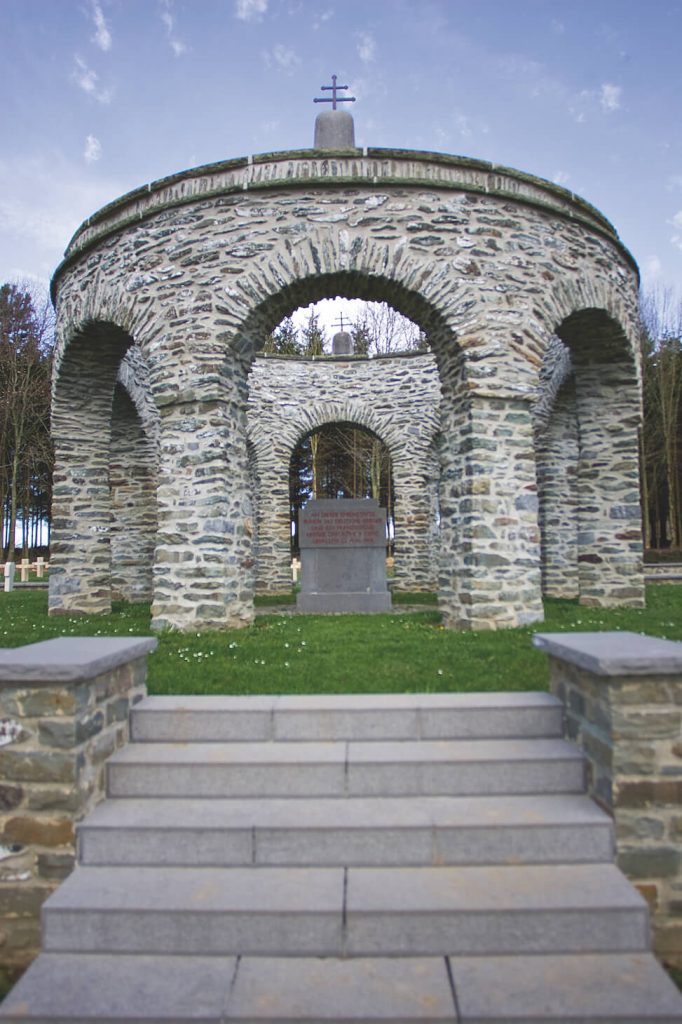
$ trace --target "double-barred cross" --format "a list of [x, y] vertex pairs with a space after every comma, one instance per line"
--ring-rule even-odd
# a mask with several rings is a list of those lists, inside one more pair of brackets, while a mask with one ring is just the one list
[[325, 102], [332, 102], [332, 110], [337, 110], [337, 102], [355, 102], [356, 97], [342, 97], [337, 95], [337, 91], [349, 89], [349, 85], [337, 85], [337, 75], [332, 75], [332, 86], [320, 86], [322, 91], [332, 91], [332, 97], [315, 98], [314, 103]]

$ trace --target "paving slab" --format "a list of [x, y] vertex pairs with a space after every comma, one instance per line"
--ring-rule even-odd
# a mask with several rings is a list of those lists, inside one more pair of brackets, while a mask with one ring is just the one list
[[112, 796], [184, 796], [191, 797], [226, 796], [343, 794], [345, 786], [346, 743], [329, 743], [299, 744], [247, 743], [133, 743], [116, 752], [109, 760], [107, 767], [108, 793]]
[[347, 792], [351, 795], [453, 795], [510, 793], [582, 792], [584, 788], [584, 759], [575, 746], [559, 739], [510, 740], [506, 739], [448, 740], [361, 743], [348, 743]]
[[0, 649], [0, 683], [16, 683], [32, 685], [81, 682], [113, 670], [133, 660], [145, 657], [157, 648], [158, 639], [149, 637], [81, 637], [72, 636], [55, 638], [14, 648]]
[[655, 1020], [661, 1024], [678, 1024], [682, 1019], [682, 995], [650, 953], [612, 954], [592, 954], [588, 956], [569, 956], [451, 957], [450, 962], [460, 1015], [461, 1024], [609, 1024], [640, 1024]]
[[318, 958], [293, 959], [287, 958], [246, 958], [241, 959], [227, 1006], [226, 1024], [275, 1024], [298, 1021], [350, 1024], [373, 1021], [389, 1024], [416, 1024], [427, 1021], [454, 1024], [456, 1014], [445, 958], [360, 959], [346, 960]]
[[648, 917], [645, 901], [613, 865], [538, 865], [530, 867], [515, 866], [415, 868], [350, 868], [348, 874], [346, 909], [346, 953], [353, 956], [435, 954], [448, 947], [451, 953], [485, 955], [520, 953], [612, 951], [646, 951], [649, 942]]
[[323, 868], [220, 868], [78, 867], [43, 906], [43, 947], [48, 952], [84, 952], [196, 954], [201, 955], [251, 953], [338, 953], [342, 947], [343, 869]]
[[83, 864], [235, 865], [240, 864], [293, 864], [340, 865], [359, 864], [548, 863], [613, 860], [612, 820], [585, 795], [556, 794], [548, 796], [457, 797], [306, 798], [194, 799], [152, 798], [110, 799], [100, 804], [78, 827], [79, 855]]
[[30, 1021], [77, 1024], [222, 1024], [227, 993], [235, 973], [236, 957], [207, 957], [118, 956], [44, 953], [40, 955], [5, 999], [0, 1010], [0, 1020], [10, 1024]]
[[206, 697], [149, 697], [135, 708], [132, 715], [132, 735], [135, 740], [164, 742], [175, 741], [213, 742], [218, 741], [348, 739], [403, 739], [525, 735], [529, 736], [560, 735], [562, 712], [560, 703], [549, 694], [528, 692], [508, 694], [411, 694]]
[[629, 631], [606, 631], [582, 633], [542, 633], [534, 635], [532, 644], [552, 657], [560, 658], [600, 676], [653, 676], [679, 674], [682, 670], [682, 643], [656, 637], [646, 636]]

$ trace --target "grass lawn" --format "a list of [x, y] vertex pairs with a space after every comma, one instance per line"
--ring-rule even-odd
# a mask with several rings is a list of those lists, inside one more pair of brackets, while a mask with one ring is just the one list
[[[539, 631], [627, 629], [682, 641], [682, 586], [658, 584], [648, 587], [648, 608], [611, 610], [583, 608], [571, 601], [547, 601], [545, 622], [524, 628], [494, 632], [460, 633], [443, 629], [437, 608], [425, 605], [423, 610], [372, 616], [332, 616], [262, 615], [247, 629], [185, 634], [167, 632], [159, 636], [159, 648], [149, 659], [148, 685], [150, 693], [267, 693], [455, 691], [545, 689], [547, 676], [546, 657], [532, 648], [531, 635]], [[46, 591], [16, 591], [0, 595], [0, 644], [12, 647], [59, 635], [149, 635], [149, 606], [119, 604], [110, 616], [46, 617]]]

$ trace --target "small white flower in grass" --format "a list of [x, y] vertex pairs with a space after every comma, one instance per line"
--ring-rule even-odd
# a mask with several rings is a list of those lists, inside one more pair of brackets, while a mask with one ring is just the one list
[[438, 669], [437, 672], [438, 675], [441, 676], [443, 675], [443, 671], [442, 669]]
[[290, 667], [290, 663], [287, 661], [285, 661], [284, 665], [287, 669], [288, 668]]

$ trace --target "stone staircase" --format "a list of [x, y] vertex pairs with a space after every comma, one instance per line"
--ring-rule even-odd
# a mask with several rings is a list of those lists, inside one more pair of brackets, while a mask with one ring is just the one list
[[333, 1024], [439, 1022], [681, 1022], [682, 998], [649, 951], [648, 906], [613, 864], [612, 822], [584, 795], [584, 765], [579, 751], [562, 739], [562, 707], [547, 693], [510, 694], [216, 698], [147, 698], [132, 711], [132, 742], [108, 761], [108, 798], [79, 827], [79, 865], [43, 908], [43, 951], [0, 1009], [2, 1021], [275, 1024], [297, 1021]]

